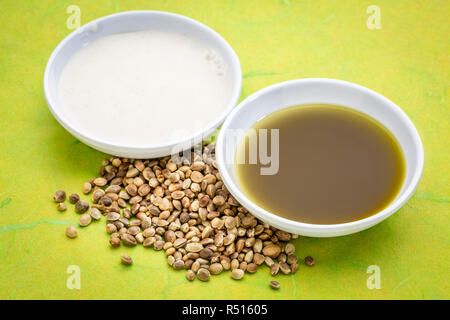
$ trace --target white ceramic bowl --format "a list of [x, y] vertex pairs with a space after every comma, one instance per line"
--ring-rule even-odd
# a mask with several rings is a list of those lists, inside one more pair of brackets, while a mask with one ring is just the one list
[[[384, 220], [400, 208], [412, 195], [421, 177], [424, 163], [424, 156], [423, 147], [418, 132], [409, 118], [398, 106], [380, 94], [359, 85], [339, 80], [313, 78], [288, 81], [267, 87], [253, 94], [240, 103], [227, 118], [220, 131], [216, 147], [216, 160], [224, 183], [234, 197], [255, 216], [275, 227], [296, 234], [315, 237], [326, 237], [339, 236], [354, 233], [368, 228]], [[393, 133], [399, 142], [404, 153], [406, 164], [406, 176], [400, 192], [391, 204], [383, 210], [367, 218], [348, 223], [324, 225], [297, 222], [280, 217], [263, 209], [250, 201], [240, 189], [235, 173], [235, 166], [228, 160], [235, 158], [237, 143], [243, 137], [242, 133], [253, 126], [257, 121], [273, 112], [291, 106], [309, 103], [326, 103], [346, 106], [364, 113], [379, 121]], [[236, 129], [242, 131], [231, 140], [232, 134], [236, 134]]]
[[[194, 142], [208, 137], [224, 120], [229, 113], [236, 105], [240, 96], [242, 79], [242, 73], [238, 57], [228, 43], [216, 32], [202, 23], [187, 17], [171, 13], [155, 11], [129, 11], [106, 16], [90, 22], [73, 32], [60, 42], [50, 57], [44, 74], [44, 92], [50, 110], [59, 123], [74, 136], [86, 144], [101, 151], [114, 155], [133, 158], [149, 158], [169, 155], [175, 146], [183, 145], [187, 148]], [[171, 31], [184, 34], [202, 42], [220, 54], [226, 64], [230, 87], [230, 92], [228, 102], [221, 113], [213, 122], [209, 123], [191, 136], [162, 145], [130, 146], [111, 143], [107, 138], [101, 139], [94, 138], [78, 127], [62, 113], [58, 96], [58, 84], [60, 75], [65, 65], [72, 55], [82, 47], [98, 38], [113, 34], [148, 29], [157, 29]]]

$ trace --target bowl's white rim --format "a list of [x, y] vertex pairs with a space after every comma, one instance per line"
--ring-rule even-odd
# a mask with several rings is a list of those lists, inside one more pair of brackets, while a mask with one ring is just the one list
[[[135, 10], [122, 12], [109, 15], [96, 19], [85, 24], [65, 37], [57, 46], [53, 51], [47, 63], [44, 75], [43, 85], [45, 98], [48, 106], [55, 119], [67, 130], [71, 133], [73, 132], [78, 135], [83, 139], [95, 144], [101, 144], [103, 147], [111, 149], [127, 149], [127, 151], [138, 151], [156, 152], [162, 149], [172, 148], [179, 145], [189, 144], [201, 138], [206, 138], [205, 134], [211, 134], [224, 120], [238, 102], [240, 97], [242, 86], [242, 72], [239, 58], [228, 42], [218, 33], [206, 25], [198, 21], [188, 17], [170, 12], [147, 10]], [[136, 145], [131, 145], [118, 144], [91, 136], [75, 126], [64, 116], [58, 107], [54, 107], [58, 104], [50, 98], [48, 93], [50, 85], [50, 71], [53, 66], [55, 58], [62, 48], [77, 34], [87, 30], [104, 20], [112, 19], [125, 15], [161, 15], [166, 16], [199, 26], [218, 39], [224, 49], [228, 51], [231, 57], [231, 61], [225, 61], [229, 68], [235, 69], [236, 76], [230, 79], [230, 94], [229, 101], [220, 115], [200, 131], [193, 134], [185, 138], [176, 140], [166, 144]]]
[[[229, 114], [222, 127], [217, 140], [216, 149], [216, 159], [218, 167], [224, 183], [230, 192], [246, 209], [263, 220], [274, 223], [280, 226], [285, 226], [289, 229], [330, 232], [344, 232], [348, 230], [357, 230], [361, 228], [368, 227], [387, 218], [403, 206], [413, 194], [419, 182], [422, 175], [424, 163], [424, 152], [422, 143], [417, 130], [410, 119], [402, 109], [394, 103], [382, 95], [366, 87], [342, 80], [325, 78], [307, 78], [301, 79], [291, 80], [275, 84], [262, 89], [254, 93], [245, 99]], [[260, 96], [265, 94], [270, 91], [276, 90], [286, 86], [304, 83], [315, 83], [331, 83], [344, 85], [360, 91], [368, 95], [374, 96], [390, 107], [396, 114], [406, 125], [414, 141], [417, 151], [416, 155], [418, 162], [411, 181], [404, 191], [401, 196], [396, 198], [390, 205], [381, 211], [369, 217], [359, 220], [345, 223], [335, 224], [313, 224], [300, 222], [283, 218], [261, 208], [248, 199], [240, 189], [238, 185], [235, 185], [229, 174], [225, 164], [225, 160], [222, 148], [220, 147], [224, 145], [225, 132], [232, 122], [236, 114], [249, 103]]]

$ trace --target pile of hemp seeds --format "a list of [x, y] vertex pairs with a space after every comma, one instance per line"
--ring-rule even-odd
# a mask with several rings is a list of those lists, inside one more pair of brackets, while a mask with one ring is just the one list
[[[231, 277], [236, 280], [242, 279], [246, 273], [255, 273], [261, 264], [266, 264], [270, 269], [271, 275], [296, 273], [299, 266], [294, 245], [288, 241], [299, 236], [272, 227], [256, 218], [237, 202], [228, 191], [222, 181], [215, 159], [214, 143], [197, 145], [191, 151], [190, 156], [170, 156], [154, 159], [142, 160], [114, 157], [104, 159], [99, 170], [99, 177], [92, 178], [82, 186], [84, 195], [92, 194], [92, 204], [82, 200], [78, 194], [71, 194], [68, 201], [75, 206], [75, 211], [80, 214], [79, 223], [80, 227], [86, 227], [94, 220], [100, 220], [104, 215], [106, 222], [106, 231], [110, 236], [109, 244], [113, 247], [142, 245], [147, 248], [153, 247], [157, 251], [164, 250], [169, 265], [176, 270], [187, 270], [186, 278], [191, 281], [197, 278], [202, 281], [209, 281], [211, 274], [216, 275], [226, 270], [231, 270]], [[66, 192], [59, 190], [54, 195], [58, 211], [65, 211]], [[66, 229], [67, 238], [77, 238], [77, 228], [71, 226]], [[127, 255], [121, 255], [122, 264], [131, 265], [134, 261]], [[314, 266], [314, 259], [308, 255], [304, 260], [307, 266]], [[277, 290], [280, 286], [279, 282], [271, 281], [269, 286]]]

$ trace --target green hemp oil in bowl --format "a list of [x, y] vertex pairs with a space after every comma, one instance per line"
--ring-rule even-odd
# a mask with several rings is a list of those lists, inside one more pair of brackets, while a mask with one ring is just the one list
[[[309, 104], [289, 107], [273, 112], [257, 122], [249, 130], [238, 146], [235, 163], [237, 180], [242, 191], [253, 203], [266, 210], [281, 217], [300, 222], [314, 224], [337, 224], [355, 221], [366, 218], [379, 212], [385, 208], [396, 198], [402, 187], [406, 172], [404, 155], [398, 142], [392, 133], [379, 122], [367, 115], [350, 108], [326, 104]], [[251, 158], [257, 144], [260, 149], [263, 141], [273, 160], [278, 161], [276, 171], [269, 174], [261, 174], [265, 165], [259, 160], [253, 163], [238, 160]]]

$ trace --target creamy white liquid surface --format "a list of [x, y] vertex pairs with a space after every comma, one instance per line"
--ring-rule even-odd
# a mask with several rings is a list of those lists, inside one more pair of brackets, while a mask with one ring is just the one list
[[64, 67], [59, 82], [58, 92], [64, 115], [91, 136], [112, 143], [137, 146], [148, 146], [158, 144], [164, 144], [197, 132], [203, 127], [217, 119], [226, 106], [229, 90], [226, 68], [221, 58], [204, 44], [180, 34], [156, 30], [149, 30], [117, 34], [97, 39], [75, 53]]

